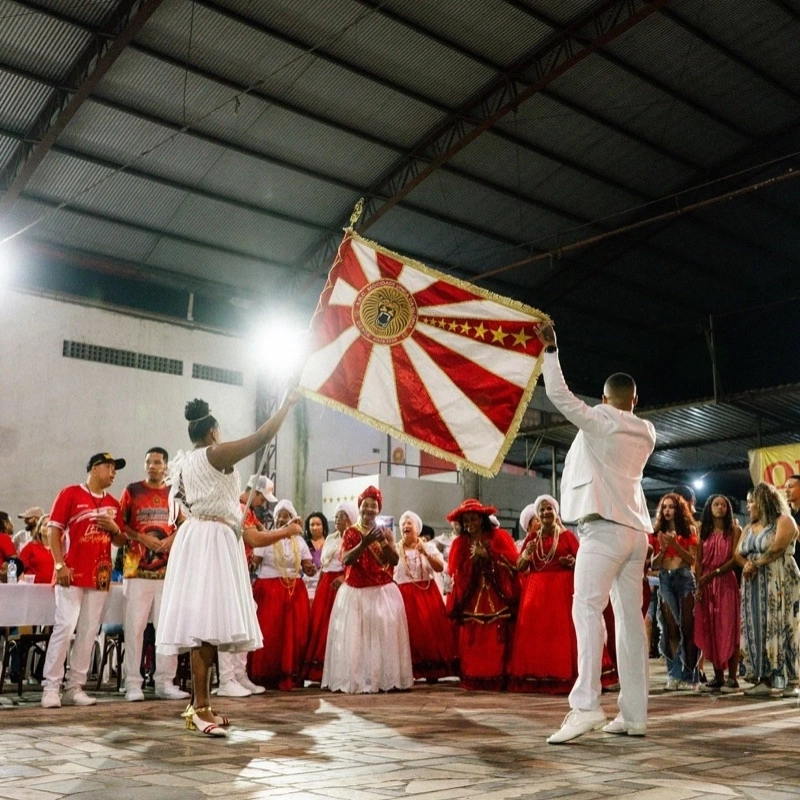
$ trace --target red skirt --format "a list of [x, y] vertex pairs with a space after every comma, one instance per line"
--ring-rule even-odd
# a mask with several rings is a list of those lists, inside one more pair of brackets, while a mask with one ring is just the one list
[[462, 687], [469, 690], [503, 691], [506, 687], [507, 679], [507, 663], [510, 652], [514, 626], [510, 619], [506, 618], [495, 619], [490, 622], [480, 622], [468, 616], [460, 624], [458, 634], [459, 677]]
[[[577, 643], [572, 616], [572, 603], [574, 587], [574, 573], [570, 570], [532, 573], [525, 584], [520, 604], [509, 668], [509, 691], [561, 695], [570, 693], [577, 676]], [[607, 647], [604, 647], [601, 680], [603, 687], [617, 683], [616, 672]], [[613, 637], [613, 630], [608, 634]]]
[[443, 599], [434, 581], [430, 581], [427, 586], [423, 583], [404, 583], [399, 585], [407, 616], [413, 673], [414, 679], [424, 679], [431, 681], [456, 674], [454, 664], [454, 654], [451, 622], [446, 617]]
[[303, 679], [314, 682], [321, 682], [331, 613], [336, 596], [336, 590], [332, 588], [333, 582], [344, 575], [343, 571], [322, 572], [315, 594], [314, 601], [311, 606], [310, 629], [309, 638], [303, 670]]
[[264, 646], [248, 655], [248, 675], [253, 682], [268, 688], [276, 688], [285, 691], [302, 686], [302, 666], [308, 640], [309, 620], [309, 601], [306, 586], [299, 577], [288, 587], [281, 578], [257, 579], [253, 586], [253, 592], [257, 607], [257, 617], [264, 640]]

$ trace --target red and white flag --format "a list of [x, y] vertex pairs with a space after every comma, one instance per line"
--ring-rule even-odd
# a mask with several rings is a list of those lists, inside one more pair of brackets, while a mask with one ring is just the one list
[[339, 250], [312, 320], [308, 357], [299, 384], [300, 393], [404, 440], [421, 449], [485, 476], [496, 474], [514, 438], [533, 391], [539, 372], [542, 347], [535, 329], [550, 318], [535, 309], [448, 276], [392, 253], [348, 230]]

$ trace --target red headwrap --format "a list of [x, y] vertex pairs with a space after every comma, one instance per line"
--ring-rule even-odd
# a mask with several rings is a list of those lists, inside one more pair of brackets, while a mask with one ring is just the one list
[[358, 496], [358, 502], [359, 510], [363, 500], [366, 498], [371, 498], [376, 500], [378, 504], [378, 510], [382, 510], [382, 494], [378, 488], [374, 486], [369, 486]]

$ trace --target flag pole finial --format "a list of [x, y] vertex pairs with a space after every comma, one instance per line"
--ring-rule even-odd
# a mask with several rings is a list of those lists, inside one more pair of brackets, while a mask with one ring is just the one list
[[352, 229], [361, 216], [363, 212], [364, 208], [364, 199], [362, 196], [357, 202], [354, 207], [350, 217], [350, 228]]

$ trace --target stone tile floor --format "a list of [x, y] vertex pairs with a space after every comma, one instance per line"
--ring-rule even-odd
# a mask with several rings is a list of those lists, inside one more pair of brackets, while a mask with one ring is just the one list
[[[544, 740], [560, 723], [567, 709], [565, 699], [540, 696], [464, 692], [454, 684], [418, 685], [408, 693], [368, 696], [333, 695], [315, 688], [238, 700], [221, 698], [216, 705], [235, 722], [227, 739], [215, 740], [185, 730], [179, 717], [183, 703], [154, 700], [130, 705], [113, 689], [97, 693], [99, 705], [87, 708], [40, 709], [38, 687], [19, 698], [8, 690], [0, 697], [0, 797], [24, 800], [192, 800], [212, 797], [371, 800], [400, 797], [436, 800], [520, 798], [586, 800], [621, 798], [628, 800], [797, 800], [800, 796], [800, 705], [797, 700], [663, 692], [663, 670], [654, 661], [648, 736], [641, 738], [592, 733], [563, 746], [548, 746]], [[614, 716], [616, 695], [603, 695], [603, 709]]]

